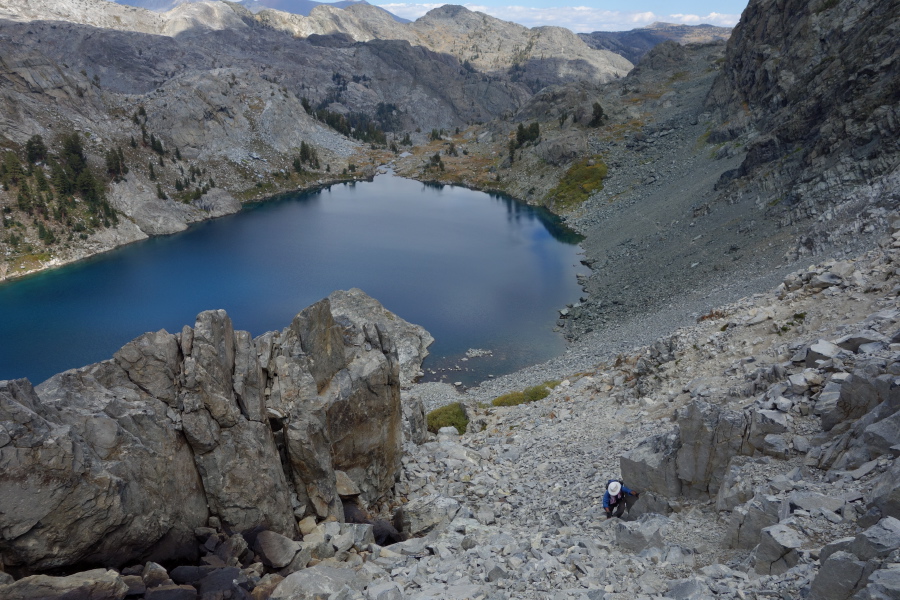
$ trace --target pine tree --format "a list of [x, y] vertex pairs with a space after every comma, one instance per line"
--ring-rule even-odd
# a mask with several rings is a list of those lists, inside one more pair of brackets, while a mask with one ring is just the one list
[[18, 156], [14, 151], [7, 151], [4, 156], [3, 171], [3, 182], [7, 187], [10, 185], [17, 185], [24, 179], [24, 172]]
[[592, 119], [589, 123], [589, 127], [599, 127], [605, 119], [605, 114], [603, 109], [599, 102], [593, 102], [593, 108]]
[[37, 186], [38, 190], [45, 192], [50, 192], [50, 186], [48, 181], [42, 168], [37, 168], [34, 173]]
[[33, 135], [26, 143], [25, 147], [26, 155], [26, 159], [29, 164], [33, 164], [45, 160], [47, 155], [47, 149], [40, 135]]
[[33, 212], [33, 201], [30, 190], [27, 184], [23, 184], [17, 195], [17, 200], [18, 208], [30, 214]]

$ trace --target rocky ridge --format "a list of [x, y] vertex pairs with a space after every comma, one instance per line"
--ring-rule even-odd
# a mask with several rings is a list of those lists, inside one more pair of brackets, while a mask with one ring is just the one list
[[802, 241], [808, 250], [836, 241], [841, 232], [829, 222], [846, 209], [847, 191], [855, 185], [865, 185], [896, 172], [898, 165], [897, 107], [898, 49], [895, 40], [900, 21], [900, 8], [894, 2], [877, 0], [852, 4], [833, 2], [795, 3], [751, 2], [729, 42], [726, 65], [707, 98], [706, 108], [719, 114], [722, 124], [710, 132], [710, 142], [745, 145], [747, 153], [740, 166], [721, 180], [722, 201], [731, 202], [740, 195], [771, 199], [768, 211], [785, 228], [807, 220], [820, 222]]
[[627, 31], [582, 33], [578, 34], [589, 46], [599, 49], [605, 49], [619, 54], [635, 64], [654, 47], [664, 41], [671, 40], [683, 45], [688, 44], [704, 44], [716, 41], [727, 41], [731, 34], [732, 28], [702, 24], [693, 26], [659, 22], [656, 22], [648, 26]]
[[432, 51], [456, 57], [459, 61], [486, 73], [503, 72], [511, 68], [535, 90], [547, 85], [576, 80], [605, 82], [625, 75], [633, 66], [628, 60], [613, 52], [592, 49], [568, 29], [557, 27], [537, 27], [531, 29], [458, 6], [446, 5], [431, 10], [411, 24], [399, 23], [383, 11], [364, 2], [341, 9], [333, 8], [326, 5], [315, 7], [307, 17], [275, 11], [261, 11], [258, 16], [266, 24], [302, 37], [313, 35], [344, 34], [357, 41], [384, 40], [404, 40]]

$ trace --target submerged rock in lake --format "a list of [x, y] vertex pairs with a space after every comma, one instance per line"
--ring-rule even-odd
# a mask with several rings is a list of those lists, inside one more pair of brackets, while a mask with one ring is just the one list
[[347, 474], [365, 503], [375, 502], [389, 490], [400, 467], [402, 442], [400, 394], [401, 373], [417, 372], [432, 336], [390, 313], [359, 290], [336, 293], [301, 311], [286, 329], [253, 338], [245, 331], [235, 331], [225, 310], [206, 311], [176, 335], [163, 331], [145, 334], [128, 343], [109, 360], [56, 375], [34, 389], [28, 380], [0, 381], [0, 558], [3, 564], [27, 572], [89, 564], [120, 566], [136, 560], [165, 561], [197, 557], [196, 530], [216, 518], [227, 531], [243, 531], [259, 527], [290, 536], [296, 535], [296, 519], [305, 515], [343, 520], [343, 510], [336, 486], [336, 469]]

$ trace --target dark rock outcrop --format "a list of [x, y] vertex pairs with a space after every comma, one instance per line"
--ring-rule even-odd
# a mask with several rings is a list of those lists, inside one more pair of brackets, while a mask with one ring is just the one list
[[896, 168], [900, 134], [900, 89], [897, 85], [900, 53], [896, 40], [900, 18], [900, 5], [891, 0], [868, 0], [861, 2], [808, 2], [801, 0], [751, 0], [729, 42], [724, 66], [707, 99], [707, 106], [721, 111], [724, 124], [710, 136], [710, 141], [725, 141], [750, 130], [755, 133], [740, 173], [747, 176], [764, 169], [793, 172], [793, 178], [802, 181], [815, 177], [828, 184], [865, 181]]
[[[78, 565], [101, 564], [115, 567], [140, 558], [158, 561], [195, 557], [195, 531], [215, 516], [227, 531], [243, 531], [261, 526], [277, 534], [295, 536], [297, 516], [344, 519], [334, 470], [344, 471], [368, 503], [388, 493], [401, 462], [400, 364], [393, 339], [377, 322], [387, 315], [378, 303], [357, 290], [334, 296], [354, 299], [355, 310], [336, 319], [328, 297], [299, 313], [288, 328], [252, 339], [246, 332], [235, 331], [224, 310], [201, 312], [194, 326], [172, 335], [164, 331], [144, 334], [123, 347], [111, 360], [58, 374], [34, 389], [27, 380], [0, 382], [0, 533], [2, 563], [25, 572]], [[424, 331], [393, 316], [392, 330], [398, 337], [424, 335]], [[416, 371], [423, 354], [411, 350], [405, 358]], [[413, 346], [424, 352], [425, 342]]]

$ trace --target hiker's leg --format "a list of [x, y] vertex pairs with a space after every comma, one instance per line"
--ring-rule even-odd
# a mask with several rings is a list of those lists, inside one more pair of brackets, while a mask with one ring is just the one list
[[615, 510], [615, 515], [617, 518], [621, 518], [625, 511], [626, 507], [626, 503], [624, 502], [619, 502]]

